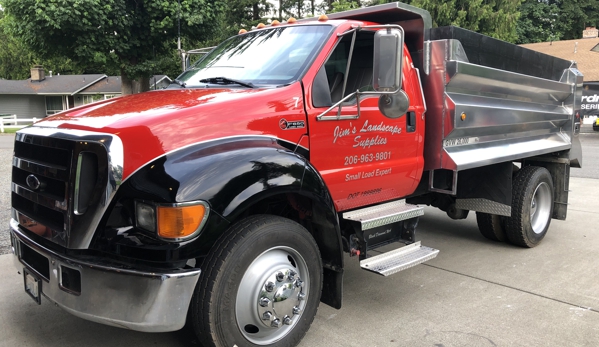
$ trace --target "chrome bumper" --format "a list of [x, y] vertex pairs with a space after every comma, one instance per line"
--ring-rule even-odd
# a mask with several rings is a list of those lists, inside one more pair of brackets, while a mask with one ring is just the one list
[[[184, 326], [189, 305], [195, 286], [200, 274], [200, 269], [177, 273], [165, 273], [145, 272], [118, 268], [67, 258], [35, 243], [20, 230], [16, 221], [12, 219], [10, 223], [14, 257], [14, 264], [20, 272], [25, 268], [39, 275], [40, 271], [23, 260], [23, 247], [27, 247], [27, 251], [36, 253], [35, 257], [42, 256], [48, 260], [49, 270], [42, 278], [41, 292], [45, 297], [72, 314], [84, 319], [104, 324], [145, 332], [162, 332], [178, 330]], [[79, 271], [81, 282], [79, 293], [74, 293], [63, 287], [61, 279], [64, 268]]]

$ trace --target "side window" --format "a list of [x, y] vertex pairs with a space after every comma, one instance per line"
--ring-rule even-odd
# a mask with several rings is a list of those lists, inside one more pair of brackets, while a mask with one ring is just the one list
[[[313, 104], [317, 107], [329, 106], [339, 101], [344, 97], [358, 90], [372, 90], [373, 58], [373, 32], [363, 31], [357, 34], [354, 50], [350, 64], [348, 76], [346, 78], [347, 67], [352, 38], [352, 35], [347, 35], [342, 38], [333, 51], [323, 66], [330, 95], [330, 104], [322, 100], [328, 101], [328, 96], [325, 98], [314, 96]], [[324, 86], [320, 86], [315, 92], [326, 93]], [[349, 99], [347, 103], [355, 103], [355, 99]], [[322, 74], [320, 83], [325, 83]]]
[[334, 104], [341, 99], [341, 96], [345, 74], [349, 56], [349, 49], [351, 45], [351, 35], [348, 35], [341, 40], [334, 50], [324, 66], [326, 71], [327, 79], [329, 82], [329, 90], [331, 94], [331, 99]]

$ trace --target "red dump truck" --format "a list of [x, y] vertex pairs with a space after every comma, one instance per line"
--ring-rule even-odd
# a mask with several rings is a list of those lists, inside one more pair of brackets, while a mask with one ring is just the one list
[[[345, 255], [350, 254], [367, 271], [387, 276], [435, 257], [439, 251], [416, 242], [415, 230], [424, 205], [436, 206], [455, 219], [465, 218], [469, 211], [475, 212], [481, 233], [487, 238], [529, 248], [539, 244], [553, 219], [566, 219], [570, 167], [582, 166], [579, 138], [582, 77], [574, 62], [562, 60], [456, 27], [432, 28], [429, 12], [404, 4], [392, 3], [310, 19], [270, 24], [230, 38], [199, 59], [167, 89], [111, 99], [65, 111], [18, 131], [15, 140], [12, 179], [12, 215], [10, 231], [15, 264], [24, 281], [26, 292], [38, 303], [45, 299], [84, 319], [139, 331], [158, 332], [178, 330], [188, 321], [204, 346], [294, 346], [304, 337], [321, 302], [340, 309]], [[377, 256], [371, 251], [394, 243], [398, 248]]]

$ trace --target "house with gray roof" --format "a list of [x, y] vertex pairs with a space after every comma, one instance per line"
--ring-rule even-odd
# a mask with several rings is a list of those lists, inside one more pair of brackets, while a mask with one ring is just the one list
[[[31, 78], [26, 80], [0, 80], [0, 115], [17, 115], [17, 118], [41, 118], [75, 107], [87, 104], [95, 101], [107, 99], [121, 95], [121, 76], [108, 76], [104, 74], [66, 75], [53, 75], [51, 71], [46, 75], [43, 67], [37, 66], [31, 69]], [[165, 75], [158, 75], [150, 78], [150, 89], [162, 89], [169, 85], [172, 79]]]

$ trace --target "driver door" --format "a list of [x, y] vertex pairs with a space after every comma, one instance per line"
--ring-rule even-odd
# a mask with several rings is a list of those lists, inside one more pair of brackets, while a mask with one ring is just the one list
[[407, 132], [406, 114], [394, 119], [383, 115], [378, 107], [379, 95], [362, 96], [359, 101], [354, 97], [343, 103], [341, 107], [324, 114], [327, 109], [344, 97], [358, 90], [372, 90], [373, 60], [373, 31], [358, 31], [349, 70], [347, 68], [352, 36], [348, 35], [341, 38], [318, 73], [313, 84], [311, 107], [308, 111], [311, 162], [320, 173], [326, 183], [333, 198], [338, 211], [342, 211], [404, 197], [414, 191], [420, 178], [419, 162], [423, 159], [418, 154], [418, 142], [417, 133], [412, 126]]

